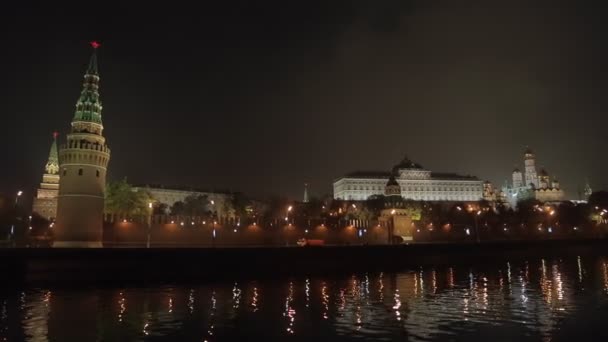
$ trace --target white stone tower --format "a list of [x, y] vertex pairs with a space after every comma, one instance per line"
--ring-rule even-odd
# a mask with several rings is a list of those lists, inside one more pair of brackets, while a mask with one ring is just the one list
[[99, 79], [96, 51], [99, 46], [98, 42], [92, 42], [93, 52], [84, 78], [83, 89], [77, 102], [75, 114], [71, 123], [71, 130], [67, 137], [67, 143], [61, 146], [59, 153], [60, 179], [54, 247], [102, 247], [103, 217], [107, 167], [110, 157], [110, 151], [102, 134], [103, 128], [101, 115], [102, 105], [99, 96]]
[[53, 220], [56, 216], [57, 208], [57, 200], [59, 185], [59, 167], [57, 147], [57, 139], [58, 133], [54, 132], [53, 135], [53, 142], [50, 149], [48, 160], [45, 166], [45, 173], [43, 174], [42, 181], [38, 190], [36, 198], [34, 199], [32, 211], [49, 220]]
[[513, 171], [512, 176], [512, 180], [513, 188], [520, 188], [524, 186], [523, 181], [523, 176], [521, 171], [517, 168], [516, 167]]
[[524, 170], [525, 182], [525, 186], [533, 185], [534, 189], [539, 187], [539, 181], [535, 163], [535, 156], [532, 150], [528, 147], [527, 147], [524, 154], [525, 172]]

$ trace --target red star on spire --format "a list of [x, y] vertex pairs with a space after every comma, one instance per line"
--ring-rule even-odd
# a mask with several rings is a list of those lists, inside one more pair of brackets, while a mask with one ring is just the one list
[[54, 132], [53, 133], [53, 137], [55, 140], [58, 136], [60, 134], [56, 131]]
[[91, 43], [90, 41], [91, 46], [95, 49], [99, 48], [101, 44], [100, 43], [96, 41], [92, 41]]

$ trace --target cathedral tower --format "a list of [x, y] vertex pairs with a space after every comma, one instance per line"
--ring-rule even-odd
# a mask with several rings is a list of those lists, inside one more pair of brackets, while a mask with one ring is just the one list
[[306, 183], [305, 182], [304, 186], [303, 203], [307, 203], [309, 202], [308, 191], [308, 184]]
[[529, 186], [532, 184], [534, 188], [539, 188], [539, 181], [535, 164], [535, 156], [531, 149], [527, 147], [525, 151], [524, 157], [525, 169], [525, 186]]
[[42, 182], [33, 203], [33, 207], [32, 211], [49, 220], [53, 220], [56, 216], [57, 208], [57, 200], [59, 185], [59, 167], [57, 147], [57, 139], [58, 133], [53, 133], [53, 142], [50, 149], [48, 160], [45, 166], [45, 171], [42, 178]]
[[67, 137], [67, 143], [61, 146], [59, 153], [59, 172], [60, 178], [54, 247], [102, 247], [102, 229], [104, 205], [104, 195], [106, 183], [106, 171], [110, 156], [110, 151], [102, 134], [103, 128], [101, 115], [102, 105], [99, 96], [99, 79], [96, 51], [99, 46], [98, 42], [92, 42], [93, 52], [84, 77], [83, 88], [80, 96], [76, 104], [75, 114], [71, 123], [71, 130]]
[[513, 188], [521, 188], [523, 185], [523, 176], [521, 172], [518, 168], [515, 168], [512, 173], [512, 178]]

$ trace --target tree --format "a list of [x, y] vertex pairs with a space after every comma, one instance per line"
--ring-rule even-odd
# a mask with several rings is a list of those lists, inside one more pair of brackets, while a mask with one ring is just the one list
[[171, 215], [190, 216], [194, 216], [209, 217], [214, 213], [211, 209], [211, 202], [206, 195], [189, 195], [183, 201], [179, 201], [175, 203], [171, 208]]
[[153, 208], [153, 215], [166, 215], [169, 210], [168, 205], [164, 203], [155, 202]]
[[124, 178], [123, 180], [109, 183], [106, 189], [105, 198], [105, 211], [109, 213], [128, 216], [135, 215], [145, 215], [149, 214], [148, 203], [152, 200], [150, 194], [145, 191], [136, 191]]
[[596, 207], [604, 209], [608, 209], [608, 192], [606, 191], [596, 191], [598, 192], [593, 192], [589, 197], [588, 202], [591, 207], [594, 208]]

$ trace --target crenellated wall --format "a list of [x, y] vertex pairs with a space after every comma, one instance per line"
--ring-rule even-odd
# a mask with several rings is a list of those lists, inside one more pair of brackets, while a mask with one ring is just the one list
[[318, 222], [294, 224], [277, 221], [263, 226], [253, 222], [242, 224], [234, 220], [226, 220], [211, 222], [198, 218], [161, 216], [131, 218], [123, 218], [106, 214], [104, 226], [103, 240], [106, 247], [129, 247], [138, 246], [142, 247], [146, 245], [148, 228], [150, 226], [150, 247], [186, 247], [287, 246], [296, 246], [299, 239], [322, 240], [325, 245], [384, 244], [388, 241], [387, 230], [384, 226], [367, 222], [342, 221], [337, 223], [329, 224]]

